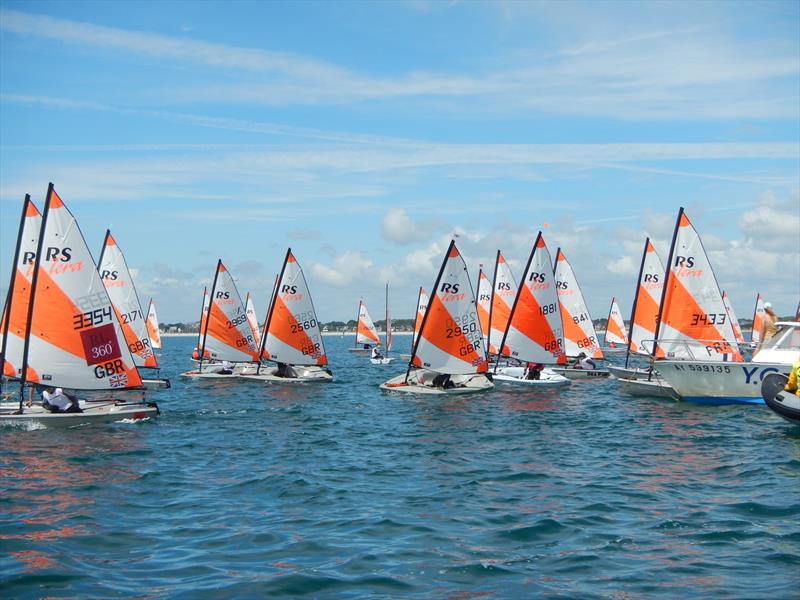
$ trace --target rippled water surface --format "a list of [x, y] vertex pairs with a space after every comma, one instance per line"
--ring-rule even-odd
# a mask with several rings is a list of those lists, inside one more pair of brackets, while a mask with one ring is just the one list
[[486, 395], [441, 399], [381, 395], [376, 385], [403, 369], [401, 365], [375, 366], [344, 351], [353, 338], [325, 338], [336, 378], [334, 384], [285, 387], [246, 382], [181, 382], [194, 338], [165, 338], [162, 375], [172, 378], [173, 389], [151, 394], [164, 411], [158, 420], [57, 430], [0, 429], [0, 597], [159, 597], [182, 598], [279, 596], [465, 598], [469, 597], [656, 598], [796, 598], [800, 589], [800, 431], [760, 406], [707, 407], [620, 396], [613, 380], [577, 383], [562, 391], [498, 389]]

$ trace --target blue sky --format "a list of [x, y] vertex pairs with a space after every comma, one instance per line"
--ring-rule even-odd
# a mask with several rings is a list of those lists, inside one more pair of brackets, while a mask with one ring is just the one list
[[0, 292], [6, 290], [22, 198], [29, 192], [41, 208], [49, 180], [73, 212], [96, 257], [109, 226], [135, 273], [141, 301], [154, 296], [162, 322], [197, 320], [203, 284], [210, 284], [218, 257], [231, 269], [242, 294], [251, 291], [261, 312], [288, 245], [306, 273], [320, 320], [353, 319], [362, 296], [376, 319], [382, 318], [384, 281], [391, 281], [393, 315], [412, 317], [418, 285], [430, 287], [452, 234], [476, 276], [479, 263], [491, 265], [500, 247], [518, 278], [540, 227], [553, 256], [559, 244], [572, 264], [594, 317], [605, 317], [613, 295], [628, 315], [645, 235], [651, 236], [664, 261], [679, 205], [685, 207], [740, 318], [750, 318], [757, 290], [783, 314], [793, 313], [800, 291], [800, 5], [796, 2], [346, 2], [1, 2], [0, 22]]

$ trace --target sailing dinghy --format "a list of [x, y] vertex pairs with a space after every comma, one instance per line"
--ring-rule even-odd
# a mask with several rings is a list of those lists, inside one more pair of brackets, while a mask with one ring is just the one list
[[[539, 232], [530, 254], [508, 318], [508, 323], [499, 345], [499, 356], [523, 363], [537, 363], [541, 365], [565, 363], [563, 334], [554, 274], [550, 255], [541, 232]], [[494, 380], [500, 383], [542, 387], [566, 385], [570, 381], [549, 367], [542, 370], [538, 379], [526, 379], [523, 368], [519, 366], [495, 366]]]
[[[113, 393], [144, 389], [112, 304], [77, 222], [56, 193], [51, 182], [33, 254], [21, 250], [30, 244], [34, 230], [26, 227], [34, 219], [28, 197], [23, 210], [15, 256], [13, 286], [9, 291], [4, 338], [15, 332], [24, 331], [21, 359], [15, 373], [20, 381], [19, 402], [0, 404], [0, 422], [32, 422], [64, 426], [103, 421], [136, 420], [159, 415], [158, 406], [152, 402], [130, 400], [130, 393], [115, 398]], [[78, 412], [50, 412], [43, 404], [32, 404], [33, 385], [64, 388], [81, 394], [92, 393], [93, 399], [74, 398]], [[21, 315], [14, 306], [16, 282], [26, 286], [25, 281], [31, 281], [27, 310]], [[27, 385], [30, 391], [29, 404], [24, 402]]]
[[615, 297], [612, 297], [608, 315], [604, 340], [607, 350], [613, 351], [626, 350], [628, 345], [628, 340], [623, 319]]
[[493, 388], [493, 384], [487, 375], [488, 365], [477, 314], [475, 298], [466, 265], [456, 246], [455, 241], [451, 241], [435, 283], [430, 301], [421, 324], [420, 333], [414, 345], [411, 358], [406, 372], [380, 385], [380, 389], [385, 392], [443, 395], [465, 394], [486, 391]]
[[478, 279], [478, 288], [477, 293], [476, 308], [479, 320], [481, 332], [483, 339], [483, 347], [488, 349], [488, 344], [492, 294], [492, 285], [489, 281], [483, 270], [483, 265], [481, 265], [479, 270]]
[[392, 327], [388, 302], [388, 293], [389, 285], [387, 281], [386, 286], [385, 327], [385, 355], [378, 358], [373, 355], [370, 359], [371, 364], [377, 364], [381, 365], [390, 364], [394, 359], [393, 357], [389, 357], [388, 354], [391, 349], [392, 341]]
[[[111, 301], [116, 317], [121, 324], [127, 345], [133, 357], [135, 365], [140, 369], [159, 369], [147, 327], [145, 317], [140, 304], [133, 280], [122, 251], [111, 234], [107, 229], [98, 264], [98, 271]], [[170, 382], [167, 378], [145, 377], [140, 373], [144, 387], [148, 389], [161, 389], [170, 387]]]
[[[419, 291], [413, 331], [411, 343], [412, 350], [416, 343], [423, 318], [427, 309], [428, 301], [428, 296], [423, 287], [419, 287]], [[407, 362], [411, 360], [411, 354], [400, 354], [400, 359]]]
[[274, 362], [277, 366], [266, 366], [259, 362], [257, 366], [249, 366], [240, 373], [241, 378], [276, 383], [330, 382], [333, 377], [330, 371], [319, 325], [309, 290], [302, 269], [289, 248], [287, 252], [268, 312], [260, 351], [256, 354], [263, 360]]
[[381, 342], [374, 324], [370, 316], [365, 303], [360, 299], [358, 312], [355, 343], [354, 347], [348, 349], [349, 352], [361, 354], [370, 354], [373, 346], [380, 346]]
[[[230, 379], [234, 372], [242, 368], [241, 363], [250, 363], [258, 361], [258, 349], [251, 326], [247, 318], [245, 306], [237, 289], [233, 277], [219, 259], [212, 288], [207, 312], [201, 321], [204, 327], [201, 331], [199, 367], [181, 374], [182, 377], [197, 379]], [[213, 362], [209, 364], [207, 357]]]
[[[198, 338], [196, 344], [196, 346], [192, 352], [191, 359], [194, 362], [199, 362], [201, 354], [202, 343], [206, 326], [206, 321], [210, 303], [210, 299], [207, 287], [204, 287], [198, 330]], [[212, 362], [209, 351], [204, 349], [203, 354], [203, 359]]]
[[161, 336], [161, 332], [154, 302], [151, 297], [149, 304], [146, 325], [152, 348], [159, 351], [162, 347]]

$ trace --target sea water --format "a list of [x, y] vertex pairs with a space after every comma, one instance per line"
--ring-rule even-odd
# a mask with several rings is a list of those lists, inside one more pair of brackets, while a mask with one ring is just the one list
[[400, 360], [382, 367], [345, 351], [353, 338], [324, 338], [336, 380], [329, 384], [282, 386], [240, 381], [182, 381], [194, 338], [164, 339], [161, 374], [172, 379], [172, 389], [148, 394], [161, 405], [162, 417], [148, 421], [61, 429], [0, 427], [0, 597], [160, 598], [297, 597], [328, 598], [796, 598], [800, 592], [800, 431], [762, 406], [707, 407], [620, 395], [614, 380], [593, 380], [550, 391], [504, 387], [476, 396], [442, 398], [383, 395], [376, 386], [404, 369]]

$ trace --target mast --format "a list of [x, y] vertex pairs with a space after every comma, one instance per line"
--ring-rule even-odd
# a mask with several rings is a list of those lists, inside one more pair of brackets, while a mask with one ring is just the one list
[[[11, 309], [19, 258], [19, 254], [22, 242], [25, 221], [28, 207], [31, 201], [29, 194], [26, 194], [23, 205], [18, 234], [11, 273], [10, 281], [7, 293], [7, 299], [5, 303], [5, 311], [2, 326], [2, 344], [0, 348], [0, 391], [2, 391], [2, 379], [5, 368], [8, 332], [10, 327]], [[20, 411], [22, 404], [22, 400], [20, 403]]]
[[[414, 357], [415, 357], [424, 329], [426, 323], [430, 314], [431, 310], [426, 310], [425, 314], [422, 321], [419, 334], [414, 344], [407, 369], [406, 376], [404, 381], [407, 383]], [[454, 238], [451, 241], [446, 252], [432, 290], [431, 294], [431, 298], [437, 293], [442, 275], [451, 251], [455, 244]], [[428, 305], [430, 309], [431, 302], [429, 299]]]
[[360, 299], [359, 302], [356, 321], [356, 327], [354, 341], [354, 347], [358, 349], [358, 331], [360, 319], [361, 307], [364, 300]]
[[49, 182], [44, 211], [42, 215], [42, 220], [37, 247], [36, 255], [34, 259], [34, 268], [32, 276], [30, 297], [27, 314], [20, 379], [20, 406], [19, 410], [22, 411], [22, 407], [24, 394], [24, 389], [27, 377], [29, 349], [35, 296], [38, 280], [38, 274], [41, 262], [41, 255], [43, 246], [44, 238], [51, 200], [54, 189], [53, 183]]
[[626, 346], [626, 351], [625, 368], [628, 367], [630, 352], [630, 347], [633, 336], [634, 321], [636, 313], [636, 309], [641, 285], [641, 281], [645, 262], [647, 253], [647, 249], [650, 243], [650, 238], [646, 236], [646, 239], [638, 276], [636, 284], [636, 288], [632, 308], [630, 323], [630, 328], [628, 336], [628, 342]]
[[202, 344], [200, 349], [198, 373], [202, 373], [202, 364], [204, 356], [207, 335], [210, 319], [210, 315], [213, 304], [214, 296], [216, 288], [220, 266], [222, 266], [222, 261], [218, 258], [218, 264], [216, 269], [214, 278], [206, 316], [206, 320], [204, 330], [202, 336]]

